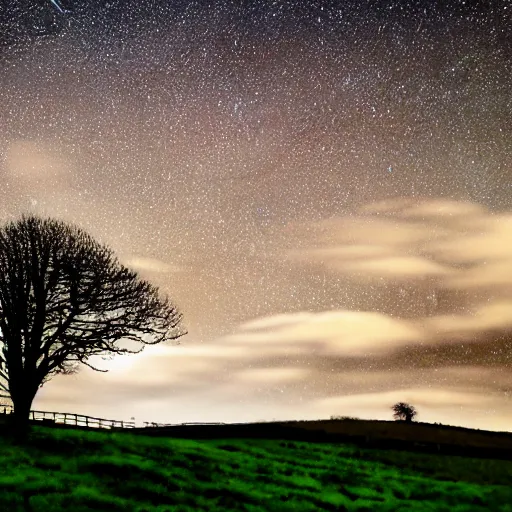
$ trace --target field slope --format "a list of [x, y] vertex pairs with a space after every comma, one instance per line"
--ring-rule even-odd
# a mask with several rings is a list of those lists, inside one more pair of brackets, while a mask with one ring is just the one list
[[512, 462], [404, 452], [371, 450], [338, 443], [313, 444], [304, 442], [257, 439], [192, 440], [149, 437], [122, 432], [97, 432], [34, 426], [26, 447], [14, 446], [4, 437], [0, 437], [0, 510], [41, 512], [67, 510], [77, 512], [95, 510], [112, 511], [278, 511], [311, 512], [316, 510], [403, 511], [415, 510], [448, 511], [512, 511]]

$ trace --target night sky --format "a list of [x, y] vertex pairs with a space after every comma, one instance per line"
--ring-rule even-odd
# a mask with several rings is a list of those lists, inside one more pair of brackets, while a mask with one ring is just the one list
[[43, 387], [33, 408], [162, 423], [326, 418], [336, 415], [392, 420], [391, 404], [406, 400], [418, 408], [418, 420], [510, 431], [512, 408], [512, 2], [360, 1], [335, 2], [287, 1], [34, 1], [22, 0], [0, 8], [0, 217], [4, 222], [27, 211], [72, 222], [112, 248], [122, 261], [170, 295], [182, 310], [188, 332], [179, 345], [148, 347], [143, 354], [97, 363], [112, 370], [105, 375], [85, 368], [75, 376], [59, 376]]

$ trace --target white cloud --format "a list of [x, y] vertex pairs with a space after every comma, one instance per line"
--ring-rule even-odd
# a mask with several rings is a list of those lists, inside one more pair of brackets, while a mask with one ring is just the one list
[[184, 269], [178, 266], [167, 263], [157, 259], [144, 257], [130, 257], [125, 261], [126, 266], [133, 268], [137, 270], [155, 273], [167, 273], [182, 272]]
[[472, 315], [446, 315], [436, 316], [425, 319], [425, 326], [433, 331], [446, 337], [452, 335], [462, 336], [466, 333], [471, 340], [477, 334], [491, 331], [493, 330], [504, 331], [512, 329], [512, 300], [486, 304], [481, 307]]
[[472, 217], [480, 217], [487, 212], [485, 208], [474, 203], [452, 200], [443, 198], [424, 200], [423, 201], [412, 198], [394, 198], [375, 203], [362, 207], [360, 212], [364, 214], [392, 214], [402, 218], [433, 219], [437, 218], [450, 221], [467, 220]]
[[310, 370], [299, 368], [275, 368], [251, 368], [240, 371], [233, 374], [233, 380], [237, 383], [254, 385], [264, 385], [266, 386], [293, 382], [302, 380], [310, 374]]
[[392, 257], [386, 257], [362, 260], [355, 262], [340, 262], [335, 266], [331, 264], [331, 267], [338, 269], [344, 273], [357, 275], [362, 274], [366, 277], [374, 277], [387, 279], [392, 278], [400, 281], [407, 280], [411, 278], [424, 277], [438, 277], [451, 275], [454, 271], [437, 263], [428, 260], [424, 258], [413, 256], [394, 256]]
[[[303, 346], [303, 354], [311, 351], [311, 346], [316, 346], [319, 353], [350, 357], [362, 357], [370, 355], [383, 355], [391, 352], [397, 348], [423, 339], [421, 331], [409, 322], [391, 318], [379, 313], [338, 310], [318, 313], [296, 313], [285, 316], [281, 315], [276, 319], [268, 318], [242, 325], [234, 334], [222, 338], [221, 342], [244, 346], [257, 345], [263, 353], [273, 352], [279, 346], [283, 352], [295, 352]], [[262, 328], [269, 326], [274, 327], [262, 333]]]

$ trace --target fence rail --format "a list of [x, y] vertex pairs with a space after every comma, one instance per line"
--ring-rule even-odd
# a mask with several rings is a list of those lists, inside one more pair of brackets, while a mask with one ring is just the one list
[[225, 423], [208, 423], [198, 422], [175, 424], [166, 424], [151, 422], [143, 422], [145, 428], [146, 427], [174, 427], [178, 426], [195, 425], [225, 425]]
[[[40, 411], [30, 410], [30, 419], [48, 424], [61, 424], [72, 425], [90, 428], [102, 428], [106, 429], [119, 428], [135, 428], [135, 421], [130, 421], [112, 420], [71, 413], [54, 412], [46, 411]], [[4, 405], [2, 414], [7, 415], [13, 413], [13, 407], [9, 405]]]

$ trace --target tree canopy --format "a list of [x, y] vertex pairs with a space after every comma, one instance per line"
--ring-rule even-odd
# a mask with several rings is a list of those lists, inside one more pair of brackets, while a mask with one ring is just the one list
[[[52, 219], [45, 219], [35, 216], [23, 216], [20, 220], [11, 222], [0, 228], [0, 389], [10, 395], [14, 408], [14, 416], [18, 422], [27, 423], [31, 405], [38, 389], [54, 375], [75, 373], [81, 363], [102, 372], [88, 361], [91, 356], [100, 355], [138, 353], [148, 344], [154, 344], [177, 339], [186, 333], [181, 326], [182, 315], [168, 297], [160, 298], [158, 289], [146, 281], [139, 279], [136, 273], [121, 264], [109, 248], [97, 242], [80, 228]], [[122, 347], [117, 342], [128, 340], [142, 344], [136, 349]]]
[[410, 422], [417, 416], [417, 411], [414, 406], [404, 402], [400, 402], [392, 406], [392, 409], [394, 413], [394, 419], [403, 421]]

